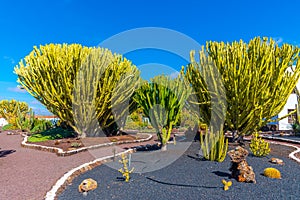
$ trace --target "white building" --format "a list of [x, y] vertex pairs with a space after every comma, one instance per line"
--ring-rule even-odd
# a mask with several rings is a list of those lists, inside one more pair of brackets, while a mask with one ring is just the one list
[[4, 118], [0, 118], [0, 127], [2, 127], [8, 124], [8, 123]]
[[[297, 97], [298, 96], [294, 93], [290, 95], [287, 102], [282, 111], [278, 114], [278, 118], [284, 117], [286, 115], [291, 112], [295, 110], [298, 103]], [[283, 119], [278, 122], [278, 129], [281, 130], [292, 130], [292, 125], [294, 120], [296, 116], [296, 114], [292, 116], [290, 116], [288, 117]], [[299, 81], [296, 86], [299, 91], [300, 89], [300, 81]]]

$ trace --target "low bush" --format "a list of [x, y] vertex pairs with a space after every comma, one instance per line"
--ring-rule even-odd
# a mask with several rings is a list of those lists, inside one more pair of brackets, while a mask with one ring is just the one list
[[3, 132], [4, 131], [9, 130], [14, 130], [19, 129], [17, 127], [11, 124], [8, 124], [2, 127]]
[[257, 132], [253, 134], [253, 138], [251, 139], [250, 148], [250, 149], [254, 156], [260, 157], [265, 156], [267, 156], [270, 152], [270, 150], [269, 143], [262, 139]]
[[52, 128], [32, 135], [28, 138], [28, 142], [41, 142], [51, 140], [67, 138], [74, 137], [75, 135], [74, 131], [68, 130], [69, 129], [64, 129], [60, 127], [56, 127], [58, 128]]

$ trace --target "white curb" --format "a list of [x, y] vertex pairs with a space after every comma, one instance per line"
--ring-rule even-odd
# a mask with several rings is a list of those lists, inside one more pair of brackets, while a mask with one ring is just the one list
[[[55, 184], [50, 191], [48, 191], [45, 197], [45, 200], [54, 200], [56, 196], [57, 191], [59, 190], [61, 186], [65, 183], [72, 174], [81, 169], [88, 167], [88, 166], [97, 163], [95, 162], [103, 161], [108, 159], [112, 159], [114, 156], [112, 155], [113, 156], [108, 156], [96, 159], [93, 161], [83, 164], [78, 167], [74, 168], [73, 169], [69, 171], [60, 178]], [[130, 149], [123, 152], [121, 152], [115, 155], [116, 156], [121, 156], [119, 155], [125, 154], [133, 151]]]
[[24, 138], [21, 144], [24, 147], [37, 149], [39, 148], [43, 150], [46, 150], [50, 152], [54, 152], [59, 156], [66, 156], [75, 154], [81, 152], [93, 149], [115, 145], [130, 143], [136, 143], [145, 142], [151, 140], [153, 136], [150, 134], [144, 133], [142, 134], [148, 135], [148, 137], [144, 139], [143, 139], [128, 141], [111, 142], [102, 144], [95, 145], [87, 147], [84, 147], [73, 150], [67, 151], [63, 151], [65, 150], [55, 147], [50, 147], [41, 145], [33, 144], [29, 144], [27, 143], [28, 139], [28, 136], [23, 134]]
[[296, 146], [288, 144], [282, 144], [275, 142], [271, 142], [269, 143], [277, 144], [285, 146], [287, 146], [291, 147], [296, 148], [296, 150], [290, 153], [289, 156], [289, 157], [299, 163], [300, 163], [300, 159], [295, 156], [295, 154], [296, 154], [300, 152], [300, 148]]

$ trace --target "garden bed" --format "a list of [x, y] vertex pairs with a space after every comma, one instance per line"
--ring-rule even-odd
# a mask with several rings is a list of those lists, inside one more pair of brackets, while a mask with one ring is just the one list
[[88, 147], [90, 146], [108, 143], [115, 142], [133, 142], [136, 140], [140, 139], [144, 139], [148, 137], [148, 135], [139, 134], [137, 135], [123, 135], [119, 136], [103, 137], [95, 137], [79, 139], [77, 138], [66, 138], [54, 140], [50, 140], [41, 142], [28, 142], [28, 144], [35, 144], [44, 146], [51, 147], [59, 148], [65, 151], [68, 151], [84, 147]]
[[[85, 199], [171, 199], [252, 199], [258, 198], [265, 199], [297, 199], [300, 195], [299, 185], [300, 179], [299, 175], [300, 164], [288, 158], [288, 154], [296, 149], [280, 145], [271, 144], [271, 154], [266, 157], [259, 158], [255, 157], [250, 154], [247, 158], [248, 163], [252, 166], [256, 175], [257, 184], [249, 183], [242, 183], [230, 178], [230, 160], [227, 155], [225, 161], [221, 163], [201, 160], [196, 156], [199, 151], [199, 142], [193, 142], [187, 151], [177, 160], [171, 164], [161, 169], [155, 171], [144, 173], [136, 173], [132, 174], [130, 182], [126, 183], [118, 179], [121, 175], [117, 170], [112, 168], [107, 165], [101, 165], [75, 178], [71, 185], [67, 186], [66, 190], [58, 196], [58, 199], [66, 200], [67, 199], [79, 199], [83, 198], [82, 194], [78, 192], [78, 186], [85, 178], [94, 178], [98, 183], [98, 187], [96, 190], [89, 192]], [[282, 179], [271, 179], [261, 175], [265, 167], [274, 167], [280, 170], [282, 174]], [[221, 179], [231, 180], [233, 184], [228, 191], [223, 191]], [[276, 165], [268, 162], [271, 157], [276, 157], [284, 160], [285, 165]], [[234, 145], [230, 145], [229, 149], [234, 148]], [[136, 153], [131, 156], [134, 159]], [[162, 152], [157, 151], [157, 155]], [[130, 167], [134, 167], [134, 163]]]
[[89, 150], [96, 149], [103, 147], [115, 145], [120, 145], [130, 143], [139, 143], [149, 141], [154, 137], [150, 134], [142, 133], [141, 134], [129, 135], [114, 136], [108, 137], [93, 137], [81, 139], [71, 138], [66, 138], [53, 140], [49, 140], [40, 142], [28, 142], [28, 136], [23, 135], [25, 137], [21, 144], [23, 147], [56, 153], [59, 156], [69, 156], [81, 152]]

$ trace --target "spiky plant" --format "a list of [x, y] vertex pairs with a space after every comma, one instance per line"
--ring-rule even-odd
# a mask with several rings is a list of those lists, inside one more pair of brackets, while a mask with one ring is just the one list
[[[299, 80], [300, 75], [299, 48], [286, 44], [280, 46], [272, 39], [256, 37], [248, 43], [242, 41], [229, 43], [219, 42], [206, 42], [206, 49], [199, 50], [200, 62], [194, 62], [193, 59], [191, 63], [187, 68], [186, 76], [192, 85], [198, 98], [195, 103], [199, 106], [201, 117], [209, 122], [213, 113], [209, 113], [214, 105], [211, 104], [215, 98], [221, 98], [212, 95], [210, 91], [214, 92], [214, 86], [218, 86], [220, 81], [225, 89], [225, 101], [227, 102], [226, 113], [225, 128], [241, 136], [250, 134], [269, 122], [282, 110], [294, 88]], [[213, 67], [205, 62], [202, 62], [203, 58], [212, 62], [214, 67], [217, 68], [217, 73], [213, 72], [217, 77], [212, 80], [213, 87], [209, 88], [210, 84], [206, 84], [206, 82], [202, 81], [206, 71]], [[291, 73], [292, 65], [294, 69]]]
[[162, 151], [166, 150], [168, 141], [170, 137], [173, 126], [179, 121], [181, 111], [184, 106], [186, 101], [188, 97], [191, 92], [191, 89], [181, 76], [173, 79], [168, 76], [160, 75], [152, 78], [150, 82], [146, 82], [138, 89], [133, 97], [134, 101], [143, 109], [145, 115], [149, 118], [152, 125], [156, 130], [159, 139], [162, 145]]
[[15, 72], [18, 76], [18, 82], [34, 97], [44, 105], [51, 112], [56, 115], [76, 131], [80, 137], [93, 136], [98, 135], [99, 125], [108, 134], [112, 134], [113, 129], [121, 128], [115, 123], [122, 121], [128, 110], [130, 97], [139, 83], [139, 73], [136, 67], [129, 61], [120, 55], [114, 54], [109, 50], [101, 48], [93, 48], [83, 47], [78, 44], [73, 44], [69, 45], [65, 44], [51, 44], [43, 46], [37, 47], [22, 61], [15, 68]]

